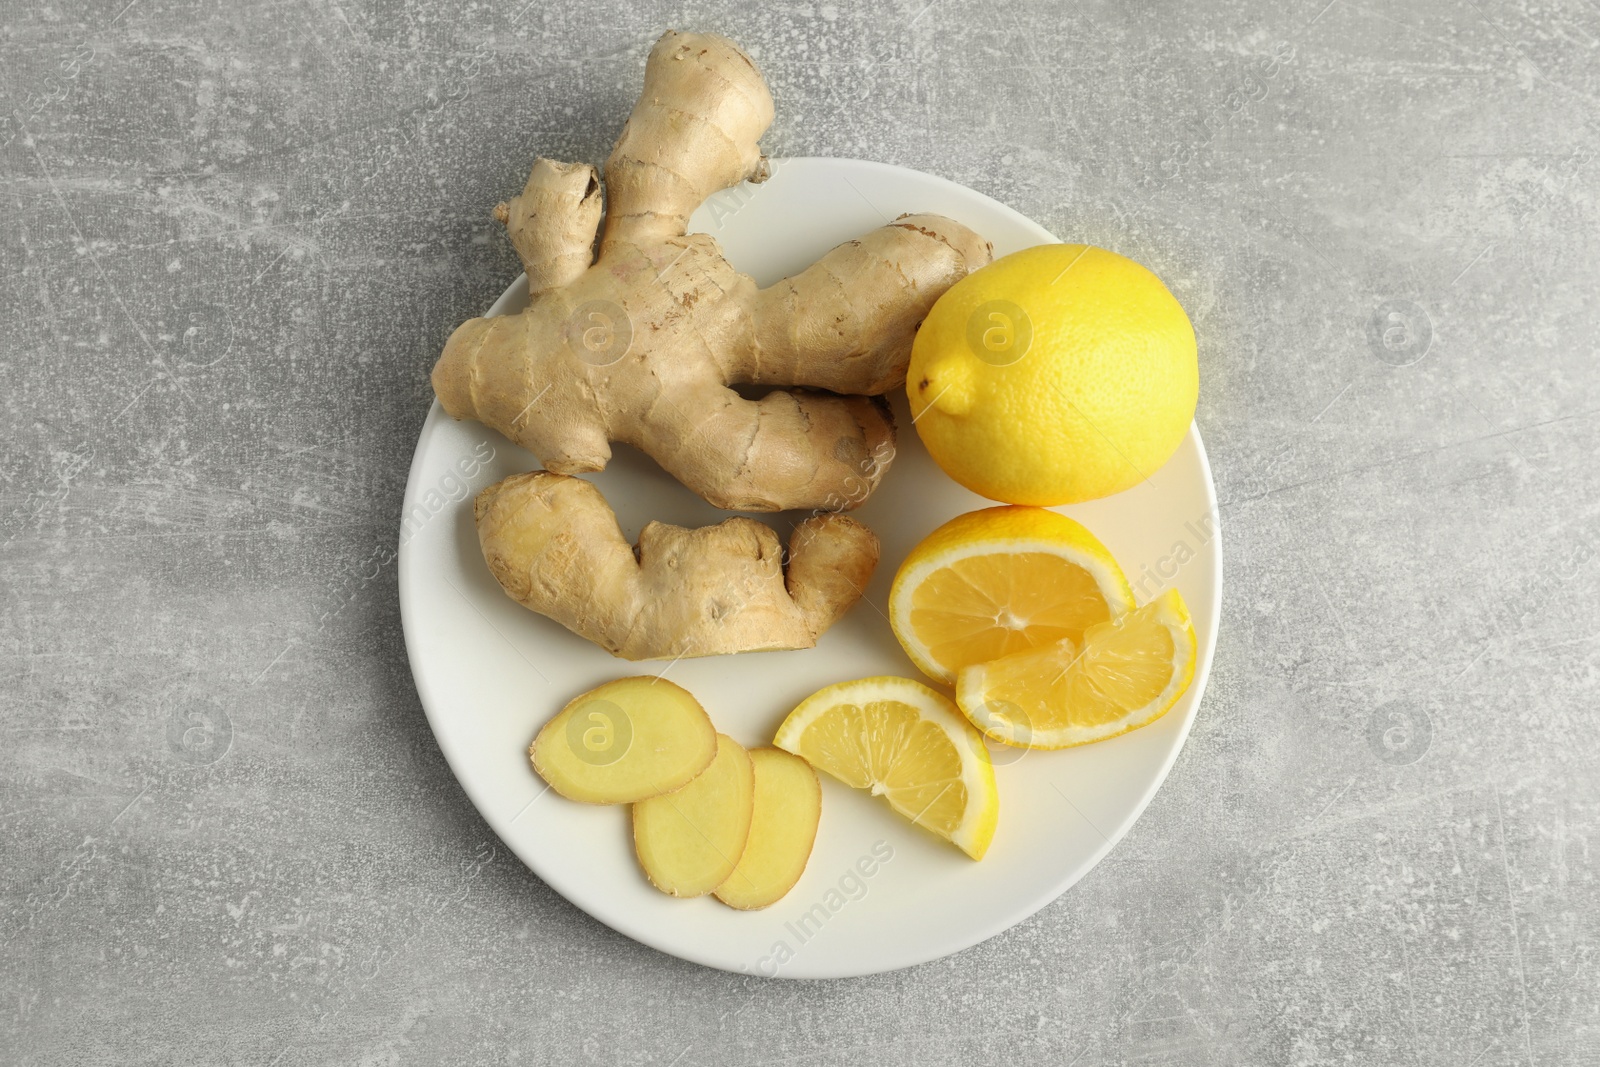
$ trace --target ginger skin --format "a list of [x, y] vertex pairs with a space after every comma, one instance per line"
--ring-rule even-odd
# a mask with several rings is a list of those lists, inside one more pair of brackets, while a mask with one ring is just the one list
[[[718, 36], [668, 31], [650, 52], [642, 93], [605, 166], [605, 208], [595, 167], [539, 159], [522, 194], [495, 209], [528, 273], [530, 303], [522, 313], [465, 322], [450, 338], [432, 374], [434, 390], [449, 415], [479, 420], [535, 454], [548, 470], [569, 475], [604, 469], [614, 440], [635, 446], [716, 507], [734, 510], [828, 509], [861, 503], [881, 478], [892, 450], [893, 422], [881, 395], [903, 384], [913, 333], [938, 296], [993, 255], [985, 240], [958, 223], [935, 215], [910, 215], [835, 249], [803, 272], [763, 290], [728, 264], [712, 236], [685, 233], [690, 215], [709, 195], [768, 173], [757, 142], [773, 119], [773, 101], [757, 67], [735, 44]], [[747, 401], [730, 384], [799, 387]]]
[[786, 569], [777, 535], [763, 523], [738, 516], [713, 526], [690, 530], [653, 521], [642, 530], [637, 549], [627, 542], [602, 494], [587, 480], [543, 471], [513, 475], [479, 493], [474, 505], [480, 544], [491, 572], [510, 598], [627, 660], [706, 656], [750, 651], [808, 648], [858, 600], [879, 559], [879, 540], [866, 526], [833, 512], [802, 521], [791, 536]]

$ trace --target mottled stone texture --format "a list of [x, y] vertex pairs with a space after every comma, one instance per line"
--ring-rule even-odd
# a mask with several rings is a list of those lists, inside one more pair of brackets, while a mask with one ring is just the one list
[[[7, 3], [0, 14], [0, 410], [0, 827], [0, 1059], [7, 1063], [1100, 1064], [1590, 1064], [1600, 1061], [1596, 594], [1600, 589], [1600, 298], [1600, 14], [1591, 2], [1269, 2], [792, 4], [331, 3], [213, 4], [150, 0]], [[1227, 586], [1217, 668], [1192, 740], [1148, 813], [1111, 857], [1053, 907], [977, 949], [907, 972], [839, 983], [767, 983], [671, 960], [601, 927], [548, 890], [499, 845], [450, 775], [425, 724], [405, 663], [392, 561], [408, 457], [430, 398], [426, 372], [451, 327], [487, 306], [518, 269], [487, 208], [519, 187], [532, 154], [599, 161], [636, 93], [648, 44], [667, 25], [720, 30], [747, 44], [769, 74], [779, 106], [769, 153], [865, 156], [938, 173], [997, 197], [1065, 236], [1115, 248], [1154, 267], [1191, 311], [1202, 343], [1201, 423], [1225, 505]]]

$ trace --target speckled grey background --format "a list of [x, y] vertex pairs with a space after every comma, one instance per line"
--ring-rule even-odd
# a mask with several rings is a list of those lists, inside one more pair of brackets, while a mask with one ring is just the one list
[[[0, 752], [0, 1061], [35, 1064], [968, 1064], [1592, 1064], [1600, 1062], [1600, 788], [1595, 771], [1600, 517], [1597, 227], [1600, 223], [1600, 10], [1590, 0], [1081, 3], [780, 4], [294, 3], [219, 5], [149, 0], [8, 3], [0, 14], [0, 406], [0, 698], [6, 742]], [[1227, 587], [1216, 670], [1192, 739], [1148, 813], [1110, 858], [1053, 907], [981, 947], [907, 972], [837, 983], [764, 982], [677, 962], [602, 928], [546, 888], [499, 845], [452, 778], [427, 728], [407, 670], [391, 558], [410, 451], [430, 398], [426, 374], [448, 330], [495, 297], [517, 269], [486, 210], [520, 184], [532, 155], [601, 160], [637, 90], [647, 45], [667, 26], [721, 30], [746, 44], [769, 74], [779, 106], [769, 153], [865, 156], [940, 174], [999, 198], [1063, 235], [1116, 248], [1156, 268], [1191, 311], [1202, 342], [1202, 428], [1223, 498]]]

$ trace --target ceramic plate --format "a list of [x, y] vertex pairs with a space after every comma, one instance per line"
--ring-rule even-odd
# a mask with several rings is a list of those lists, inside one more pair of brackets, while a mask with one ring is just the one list
[[[1199, 638], [1199, 660], [1192, 688], [1172, 711], [1153, 725], [1112, 740], [1055, 754], [992, 748], [1001, 798], [1000, 824], [987, 858], [979, 864], [897, 816], [882, 802], [824, 777], [824, 812], [809, 867], [789, 896], [763, 912], [737, 912], [709, 898], [674, 900], [652, 889], [635, 864], [626, 809], [574, 804], [547, 790], [529, 766], [525, 750], [538, 727], [573, 696], [610, 678], [657, 672], [695, 693], [720, 729], [749, 747], [769, 743], [778, 724], [800, 700], [825, 684], [872, 675], [920, 676], [893, 637], [883, 610], [896, 565], [917, 542], [950, 516], [991, 505], [943, 476], [920, 445], [902, 395], [895, 396], [899, 453], [878, 491], [854, 514], [881, 537], [884, 559], [863, 601], [813, 649], [637, 665], [619, 660], [505, 597], [479, 554], [471, 513], [471, 495], [507, 475], [539, 467], [536, 458], [475, 423], [454, 422], [435, 404], [421, 432], [406, 492], [399, 564], [400, 596], [407, 647], [418, 691], [439, 744], [470, 798], [501, 838], [538, 876], [599, 921], [662, 952], [729, 971], [796, 978], [853, 977], [944, 957], [1000, 933], [1057, 898], [1108, 853], [1146, 807], [1182, 748], [1206, 686], [1219, 618], [1221, 558], [1214, 490], [1200, 436], [1193, 428], [1172, 460], [1144, 484], [1111, 498], [1061, 509], [1093, 530], [1120, 560], [1141, 601], [1173, 585], [1186, 597]], [[937, 212], [959, 220], [992, 240], [997, 256], [1057, 238], [993, 199], [941, 179], [881, 164], [837, 159], [777, 160], [769, 182], [719, 193], [694, 216], [693, 228], [714, 234], [733, 263], [764, 285], [801, 269], [832, 247], [908, 212]], [[611, 467], [594, 477], [631, 540], [650, 519], [697, 527], [725, 518], [637, 453], [619, 445]], [[489, 313], [515, 313], [526, 299], [520, 278]], [[767, 515], [785, 540], [796, 517]]]

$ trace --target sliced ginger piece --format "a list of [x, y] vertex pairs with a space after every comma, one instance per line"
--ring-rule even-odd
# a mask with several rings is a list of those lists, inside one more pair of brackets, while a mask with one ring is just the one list
[[629, 677], [606, 683], [573, 699], [542, 728], [528, 751], [534, 768], [560, 795], [576, 801], [599, 804], [633, 803], [681, 788], [709, 767], [717, 753], [717, 734], [706, 712], [690, 693], [675, 684], [656, 677]]
[[724, 882], [737, 866], [746, 848], [753, 818], [754, 768], [749, 754], [734, 740], [718, 733], [715, 756], [706, 769], [680, 789], [634, 803], [632, 810], [635, 848], [640, 863], [652, 885], [674, 897], [695, 897], [711, 892]]
[[764, 908], [784, 897], [802, 876], [811, 854], [821, 814], [821, 787], [816, 773], [804, 759], [775, 748], [757, 748], [748, 752], [754, 771], [753, 815], [746, 848], [735, 869], [715, 891], [716, 898], [733, 908], [747, 910]]

